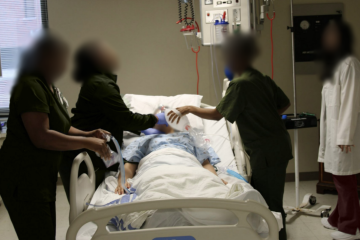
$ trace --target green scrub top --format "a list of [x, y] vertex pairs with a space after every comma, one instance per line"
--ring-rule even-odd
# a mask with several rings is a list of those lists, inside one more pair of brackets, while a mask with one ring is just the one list
[[[123, 130], [135, 132], [149, 128], [154, 127], [157, 121], [157, 118], [151, 114], [144, 115], [131, 112], [124, 102], [120, 94], [120, 87], [116, 84], [117, 80], [117, 75], [100, 73], [92, 76], [85, 80], [81, 88], [76, 107], [72, 109], [73, 117], [71, 118], [72, 126], [84, 131], [91, 131], [100, 128], [109, 131], [121, 144], [123, 137]], [[95, 167], [105, 168], [102, 160], [90, 151], [88, 151]], [[114, 151], [115, 147], [110, 143], [111, 147]]]
[[76, 107], [71, 110], [74, 115], [71, 119], [73, 126], [84, 131], [91, 131], [100, 128], [111, 132], [114, 137], [120, 142], [123, 137], [123, 131], [138, 131], [153, 127], [157, 123], [157, 119], [153, 114], [144, 115], [131, 112], [124, 102], [120, 94], [120, 87], [116, 84], [117, 80], [117, 76], [112, 74], [97, 74], [85, 80], [82, 86], [76, 106]]
[[10, 112], [7, 124], [7, 136], [0, 151], [0, 177], [1, 187], [6, 187], [7, 192], [21, 200], [37, 202], [51, 202], [55, 201], [56, 191], [56, 185], [59, 166], [62, 159], [62, 152], [40, 149], [34, 146], [28, 134], [22, 121], [21, 114], [28, 112], [39, 112], [48, 114], [50, 129], [67, 135], [71, 126], [69, 116], [67, 110], [60, 101], [59, 96], [56, 91], [52, 92], [50, 88], [43, 78], [38, 75], [34, 74], [21, 76], [12, 91], [10, 102]]
[[277, 111], [279, 109], [286, 107], [290, 102], [288, 98], [270, 77], [265, 76], [255, 69], [249, 68], [242, 75], [231, 82], [224, 97], [217, 107], [217, 110], [223, 115], [225, 119], [232, 123], [236, 121], [245, 149], [249, 155], [252, 169], [261, 169], [288, 161], [293, 158], [292, 153], [292, 147], [290, 137]]

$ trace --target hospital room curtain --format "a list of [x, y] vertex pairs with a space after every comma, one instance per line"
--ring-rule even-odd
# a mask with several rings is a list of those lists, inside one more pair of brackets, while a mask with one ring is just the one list
[[8, 115], [9, 109], [10, 92], [17, 74], [21, 54], [25, 48], [29, 45], [42, 29], [48, 27], [48, 23], [47, 0], [1, 0], [0, 3], [0, 119]]

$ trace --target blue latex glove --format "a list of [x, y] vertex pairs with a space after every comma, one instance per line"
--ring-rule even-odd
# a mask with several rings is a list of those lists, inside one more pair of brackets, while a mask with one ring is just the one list
[[168, 126], [165, 115], [165, 113], [157, 113], [156, 116], [158, 119], [158, 120], [157, 124], [164, 125]]
[[145, 130], [140, 131], [146, 135], [162, 134], [164, 134], [164, 133], [156, 129], [152, 128], [149, 128]]
[[230, 82], [231, 81], [232, 81], [234, 77], [234, 75], [230, 69], [229, 67], [225, 67], [224, 71], [226, 76]]

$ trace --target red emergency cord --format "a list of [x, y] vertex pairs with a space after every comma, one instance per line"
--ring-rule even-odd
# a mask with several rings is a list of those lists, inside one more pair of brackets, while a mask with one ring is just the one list
[[[199, 48], [195, 51], [192, 47], [192, 53], [193, 51], [196, 55], [196, 62], [197, 80], [197, 95], [199, 95], [199, 81], [200, 81], [199, 77], [198, 60], [198, 54], [200, 51], [200, 46], [197, 47]], [[193, 30], [197, 29], [198, 32], [200, 32], [200, 29], [198, 24], [197, 21], [195, 21], [196, 27], [194, 25], [188, 26], [185, 27], [180, 30], [181, 32], [188, 31], [193, 31]], [[194, 18], [186, 17], [176, 22], [177, 25], [186, 19], [192, 19]]]
[[271, 58], [272, 74], [272, 79], [274, 79], [274, 59], [273, 61], [274, 54], [273, 37], [273, 19], [274, 21], [276, 14], [274, 10], [272, 18], [270, 18], [268, 13], [266, 14], [268, 19], [270, 20], [271, 24], [270, 32], [271, 42]]

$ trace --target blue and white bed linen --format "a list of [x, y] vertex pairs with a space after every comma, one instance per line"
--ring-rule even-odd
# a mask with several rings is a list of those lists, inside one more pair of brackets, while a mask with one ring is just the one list
[[182, 150], [191, 154], [196, 157], [201, 164], [208, 159], [212, 165], [214, 165], [220, 162], [220, 159], [212, 147], [208, 148], [207, 150], [201, 149], [196, 147], [191, 137], [188, 133], [183, 132], [179, 133], [165, 134], [150, 135], [142, 137], [138, 139], [133, 142], [122, 152], [123, 158], [130, 162], [138, 162], [146, 156], [155, 151], [167, 148], [173, 148]]

